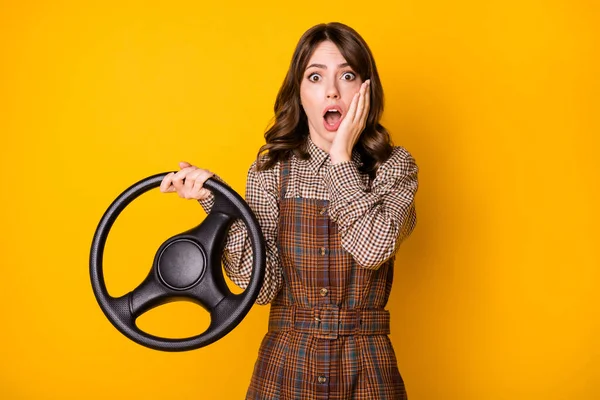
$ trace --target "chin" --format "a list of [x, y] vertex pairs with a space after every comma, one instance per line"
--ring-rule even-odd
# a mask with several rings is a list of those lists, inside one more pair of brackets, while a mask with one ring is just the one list
[[320, 135], [323, 141], [327, 142], [327, 144], [329, 147], [332, 143], [337, 133], [337, 131], [326, 131]]

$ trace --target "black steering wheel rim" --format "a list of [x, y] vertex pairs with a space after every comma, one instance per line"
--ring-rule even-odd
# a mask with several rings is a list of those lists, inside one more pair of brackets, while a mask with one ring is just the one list
[[[197, 227], [170, 238], [162, 244], [156, 254], [152, 268], [146, 280], [133, 291], [117, 298], [108, 295], [103, 274], [103, 252], [110, 229], [119, 215], [132, 201], [144, 193], [159, 186], [168, 172], [148, 177], [132, 185], [116, 198], [103, 215], [94, 234], [90, 255], [90, 275], [93, 292], [104, 314], [121, 333], [138, 344], [157, 350], [170, 351], [186, 351], [206, 346], [220, 339], [236, 327], [247, 314], [257, 298], [264, 279], [265, 267], [265, 247], [262, 232], [254, 214], [242, 197], [226, 185], [210, 177], [203, 185], [214, 194], [215, 202], [205, 221]], [[211, 313], [211, 324], [205, 332], [189, 338], [164, 338], [146, 333], [136, 326], [135, 319], [148, 310], [162, 304], [181, 299], [191, 300], [201, 305]], [[222, 276], [221, 257], [223, 243], [231, 222], [238, 218], [245, 222], [253, 253], [253, 271], [248, 285], [242, 294], [233, 294], [227, 289]], [[204, 257], [192, 260], [195, 283], [187, 286], [175, 287], [164, 279], [169, 274], [168, 266], [178, 257], [167, 259], [166, 254], [178, 256], [177, 246], [192, 255], [200, 254]], [[179, 283], [178, 278], [180, 270], [171, 275], [172, 282]], [[203, 258], [207, 265], [197, 266], [202, 263]], [[163, 258], [168, 261], [161, 265]]]

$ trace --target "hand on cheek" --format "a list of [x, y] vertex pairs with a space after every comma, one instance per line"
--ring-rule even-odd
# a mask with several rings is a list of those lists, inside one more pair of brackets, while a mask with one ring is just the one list
[[369, 113], [370, 101], [370, 80], [366, 80], [361, 86], [359, 90], [354, 96], [347, 113], [337, 131], [329, 151], [332, 164], [350, 160], [352, 150], [365, 127], [367, 118]]

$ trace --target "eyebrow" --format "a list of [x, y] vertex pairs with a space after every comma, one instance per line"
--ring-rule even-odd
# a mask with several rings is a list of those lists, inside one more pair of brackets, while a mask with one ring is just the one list
[[[306, 69], [313, 67], [324, 69], [327, 69], [327, 66], [323, 64], [318, 64], [314, 63], [306, 67]], [[338, 65], [338, 68], [342, 68], [350, 66], [349, 63], [343, 63]]]

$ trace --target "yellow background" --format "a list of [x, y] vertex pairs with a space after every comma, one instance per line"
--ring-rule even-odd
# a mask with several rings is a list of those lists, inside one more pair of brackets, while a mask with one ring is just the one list
[[[593, 0], [392, 1], [299, 2], [267, 1], [247, 3], [181, 1], [0, 1], [1, 266], [0, 289], [0, 399], [242, 399], [267, 322], [268, 307], [255, 307], [236, 330], [212, 346], [185, 353], [166, 353], [147, 349], [125, 338], [105, 319], [90, 289], [88, 260], [92, 236], [103, 212], [125, 188], [150, 175], [177, 169], [179, 159], [216, 171], [238, 192], [244, 193], [245, 175], [271, 118], [273, 103], [300, 34], [316, 23], [336, 20], [350, 24], [366, 38], [376, 58], [387, 97], [384, 123], [396, 142], [412, 152], [421, 169], [417, 229], [399, 252], [391, 301], [392, 339], [411, 400], [496, 400], [503, 399], [588, 400], [600, 398], [599, 291], [599, 144], [600, 120], [599, 3]], [[158, 246], [169, 237], [199, 223], [205, 216], [198, 205], [154, 190], [129, 206], [114, 226], [105, 249], [105, 275], [110, 294], [119, 296], [134, 288], [147, 273]], [[140, 326], [152, 333], [177, 338], [203, 332], [209, 317], [194, 304], [169, 304], [140, 318]]]

